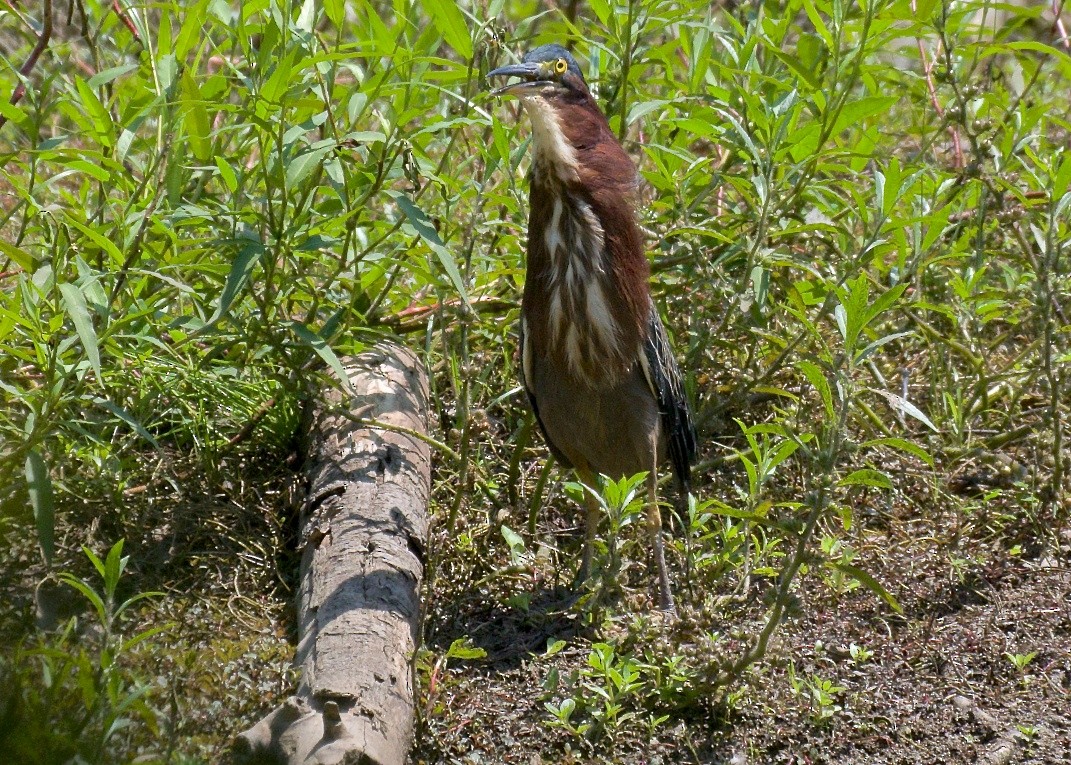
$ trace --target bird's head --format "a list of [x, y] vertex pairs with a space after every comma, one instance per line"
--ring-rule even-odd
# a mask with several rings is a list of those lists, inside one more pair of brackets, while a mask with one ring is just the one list
[[493, 90], [492, 95], [514, 95], [524, 99], [537, 98], [549, 101], [591, 98], [590, 94], [577, 62], [567, 50], [558, 44], [547, 44], [529, 51], [519, 63], [500, 67], [488, 73], [487, 78], [506, 77], [519, 77], [518, 81]]
[[487, 78], [514, 77], [519, 79], [492, 91], [492, 95], [513, 95], [519, 97], [532, 121], [534, 154], [533, 175], [537, 180], [557, 178], [569, 182], [578, 179], [586, 161], [577, 153], [591, 150], [602, 145], [601, 162], [620, 165], [609, 169], [627, 184], [635, 172], [626, 155], [614, 138], [604, 116], [590, 93], [576, 60], [562, 45], [548, 44], [529, 51], [519, 63], [500, 67], [488, 73]]

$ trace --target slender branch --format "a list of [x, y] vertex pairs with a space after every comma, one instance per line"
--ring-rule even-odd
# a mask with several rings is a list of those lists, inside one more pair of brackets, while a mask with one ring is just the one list
[[[924, 72], [928, 91], [930, 96], [931, 102], [938, 117], [945, 120], [945, 111], [939, 101], [933, 79], [933, 65], [936, 60], [936, 53], [932, 60], [926, 53], [921, 36], [916, 36], [916, 42]], [[956, 167], [961, 168], [966, 166], [959, 134], [957, 127], [950, 123], [947, 127], [953, 142], [954, 151], [956, 159]], [[916, 0], [911, 0], [910, 5], [912, 13], [917, 16]]]
[[140, 35], [134, 24], [120, 4], [119, 0], [113, 0], [112, 5], [112, 9], [137, 42], [142, 43]]
[[1063, 3], [1059, 0], [1052, 0], [1052, 10], [1054, 18], [1053, 26], [1058, 35], [1057, 42], [1061, 43], [1066, 50], [1071, 50], [1071, 37], [1069, 37], [1068, 30], [1062, 19]]
[[[24, 97], [26, 89], [25, 81], [32, 71], [41, 55], [47, 46], [52, 33], [52, 0], [44, 0], [43, 11], [44, 16], [42, 30], [37, 42], [26, 61], [20, 69], [21, 80], [14, 90], [8, 104], [14, 106]], [[0, 115], [0, 130], [6, 123], [8, 118], [4, 115]]]

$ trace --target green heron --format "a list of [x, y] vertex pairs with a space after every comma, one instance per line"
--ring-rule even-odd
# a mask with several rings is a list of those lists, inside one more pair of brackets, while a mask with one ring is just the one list
[[[658, 607], [672, 612], [674, 605], [665, 558], [657, 490], [658, 466], [669, 456], [682, 497], [687, 497], [696, 448], [694, 427], [678, 367], [649, 288], [650, 269], [635, 209], [638, 172], [590, 93], [576, 61], [562, 46], [553, 44], [532, 49], [520, 63], [496, 68], [486, 76], [521, 78], [492, 92], [519, 96], [533, 124], [526, 276], [521, 309], [521, 378], [547, 445], [560, 464], [574, 468], [582, 484], [594, 488], [596, 473], [616, 478], [648, 472], [647, 523], [658, 573]], [[591, 573], [593, 543], [599, 520], [599, 501], [586, 497], [586, 531], [580, 578]]]

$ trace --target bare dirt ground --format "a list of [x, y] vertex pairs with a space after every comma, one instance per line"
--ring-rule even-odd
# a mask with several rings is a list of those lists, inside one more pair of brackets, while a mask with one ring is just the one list
[[[887, 511], [862, 513], [848, 538], [859, 554], [854, 563], [886, 585], [903, 607], [899, 614], [862, 586], [842, 593], [809, 577], [804, 581], [795, 615], [780, 630], [769, 654], [727, 698], [674, 714], [652, 731], [640, 724], [625, 724], [591, 744], [551, 726], [544, 702], [561, 700], [561, 691], [546, 691], [547, 677], [584, 666], [590, 642], [630, 629], [627, 616], [608, 629], [579, 631], [568, 617], [534, 603], [528, 615], [488, 606], [485, 596], [462, 594], [439, 602], [427, 628], [433, 648], [440, 652], [462, 634], [487, 651], [486, 659], [452, 664], [425, 693], [425, 728], [413, 756], [416, 763], [543, 763], [560, 762], [683, 763], [867, 763], [880, 764], [981, 763], [995, 765], [1071, 762], [1071, 534], [1066, 529], [1045, 542], [1027, 539], [1017, 544], [1014, 527], [991, 531], [1015, 503], [994, 493], [965, 500], [975, 510], [963, 522], [964, 497], [937, 490], [924, 507], [903, 499]], [[678, 623], [647, 628], [646, 639], [665, 640], [679, 648], [702, 615], [683, 607]], [[551, 657], [543, 655], [548, 637], [569, 637], [569, 648]], [[974, 486], [961, 475], [944, 483], [959, 489]]]
[[[502, 559], [473, 563], [440, 528], [436, 542], [441, 560], [433, 578], [425, 629], [427, 649], [418, 659], [422, 717], [412, 763], [695, 763], [1026, 764], [1071, 762], [1071, 534], [1065, 527], [1040, 540], [1031, 535], [1016, 489], [965, 497], [940, 487], [975, 490], [972, 480], [941, 480], [939, 489], [906, 485], [886, 506], [856, 509], [857, 524], [843, 536], [858, 553], [854, 563], [886, 585], [902, 606], [899, 614], [865, 588], [823, 581], [815, 573], [803, 579], [798, 604], [763, 660], [725, 697], [696, 699], [685, 708], [625, 706], [621, 723], [589, 739], [553, 726], [545, 705], [575, 692], [550, 681], [585, 667], [592, 643], [608, 639], [638, 651], [679, 651], [701, 661], [705, 648], [695, 636], [716, 626], [735, 636], [723, 646], [731, 653], [758, 625], [763, 609], [759, 586], [739, 623], [728, 624], [691, 607], [683, 595], [680, 619], [666, 623], [650, 618], [644, 566], [636, 564], [611, 618], [584, 627], [563, 586], [576, 544], [569, 501], [559, 497], [561, 517], [545, 519], [560, 526], [564, 570], [511, 568]], [[191, 475], [183, 499], [163, 480], [128, 494], [125, 529], [99, 523], [102, 507], [67, 509], [71, 527], [59, 543], [63, 554], [76, 561], [76, 542], [127, 535], [133, 589], [159, 589], [167, 594], [140, 616], [136, 629], [166, 624], [166, 630], [128, 657], [138, 674], [154, 683], [161, 728], [132, 732], [118, 762], [148, 753], [170, 762], [224, 762], [231, 738], [285, 698], [295, 679], [289, 669], [293, 648], [289, 578], [296, 568], [287, 518], [294, 496], [294, 473], [274, 467], [244, 468], [244, 480], [209, 491]], [[11, 647], [33, 622], [33, 587], [40, 572], [30, 540], [8, 544], [3, 580], [5, 646]], [[447, 658], [448, 647], [459, 637], [487, 653], [483, 659]], [[548, 639], [564, 639], [563, 649], [547, 654]]]

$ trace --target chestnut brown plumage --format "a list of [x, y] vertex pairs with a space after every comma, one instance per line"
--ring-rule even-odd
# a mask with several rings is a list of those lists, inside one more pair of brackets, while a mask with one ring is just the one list
[[[560, 45], [544, 45], [529, 52], [520, 63], [494, 69], [487, 77], [519, 77], [519, 81], [493, 91], [519, 96], [533, 124], [526, 276], [521, 313], [521, 364], [524, 387], [550, 450], [563, 465], [575, 468], [582, 483], [594, 488], [596, 472], [616, 478], [648, 471], [647, 521], [658, 574], [658, 604], [664, 610], [674, 609], [656, 494], [658, 465], [669, 456], [682, 496], [687, 497], [696, 447], [690, 412], [678, 368], [649, 289], [649, 267], [635, 211], [636, 169], [589, 92], [575, 59]], [[598, 502], [589, 496], [581, 577], [589, 576], [599, 516]]]

